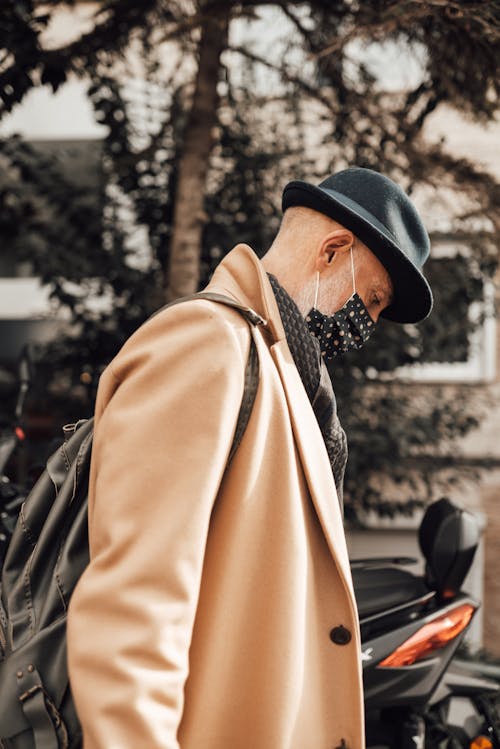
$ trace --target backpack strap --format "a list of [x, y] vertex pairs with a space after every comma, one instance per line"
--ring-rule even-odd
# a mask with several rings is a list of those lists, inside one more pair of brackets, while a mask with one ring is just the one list
[[245, 372], [244, 391], [238, 415], [237, 423], [230, 452], [227, 463], [228, 466], [238, 448], [248, 423], [252, 410], [256, 395], [259, 379], [259, 360], [256, 345], [252, 335], [251, 335], [249, 353]]
[[19, 701], [28, 724], [33, 731], [34, 745], [40, 749], [52, 749], [61, 746], [56, 728], [60, 728], [65, 732], [65, 727], [58, 712], [45, 691], [39, 673], [33, 665], [29, 664], [26, 668], [18, 670], [16, 674], [18, 685]]
[[[259, 380], [260, 369], [258, 355], [254, 339], [251, 335], [249, 353], [245, 370], [244, 391], [240, 407], [234, 436], [227, 463], [229, 465], [240, 444], [249, 420], [255, 399]], [[180, 303], [199, 299], [203, 299], [224, 304], [236, 310], [253, 326], [265, 326], [268, 322], [251, 308], [241, 304], [236, 300], [228, 296], [214, 292], [198, 292], [198, 293], [177, 299], [161, 307], [152, 314], [149, 319], [157, 314], [162, 310]]]

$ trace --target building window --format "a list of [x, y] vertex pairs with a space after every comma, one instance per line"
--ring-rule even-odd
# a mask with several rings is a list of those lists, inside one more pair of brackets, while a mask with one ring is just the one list
[[493, 281], [482, 272], [478, 262], [460, 246], [444, 244], [434, 248], [435, 256], [429, 260], [424, 269], [433, 291], [435, 301], [433, 310], [428, 319], [417, 325], [404, 326], [404, 348], [410, 355], [405, 357], [409, 362], [389, 371], [373, 371], [368, 373], [370, 378], [388, 381], [396, 380], [424, 383], [489, 383], [496, 377], [496, 346], [495, 289]]

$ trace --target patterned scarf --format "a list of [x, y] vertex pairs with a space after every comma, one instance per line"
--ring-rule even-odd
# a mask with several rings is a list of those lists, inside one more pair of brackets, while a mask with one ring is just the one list
[[311, 334], [304, 318], [294, 301], [273, 275], [267, 273], [274, 292], [286, 335], [287, 343], [320, 427], [328, 454], [337, 490], [341, 510], [343, 513], [343, 482], [348, 453], [346, 435], [338, 419], [336, 408], [336, 402], [330, 377], [320, 351], [318, 342]]

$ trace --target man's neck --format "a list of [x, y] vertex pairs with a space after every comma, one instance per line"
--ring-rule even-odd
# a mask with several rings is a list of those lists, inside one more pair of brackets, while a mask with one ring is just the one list
[[[298, 308], [301, 314], [305, 317], [311, 307], [311, 291], [304, 287], [304, 280], [298, 280], [293, 268], [288, 267], [284, 267], [282, 262], [278, 261], [277, 256], [271, 252], [268, 252], [261, 261], [267, 273], [272, 274], [277, 280], [280, 285], [294, 301]], [[302, 273], [304, 269], [300, 269]]]

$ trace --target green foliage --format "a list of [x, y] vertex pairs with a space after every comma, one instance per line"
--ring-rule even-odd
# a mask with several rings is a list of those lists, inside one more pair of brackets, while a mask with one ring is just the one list
[[56, 158], [46, 154], [18, 137], [13, 137], [0, 142], [0, 155], [3, 165], [1, 181], [1, 206], [0, 219], [3, 237], [12, 253], [21, 262], [27, 260], [32, 261], [43, 283], [56, 283], [61, 270], [72, 280], [84, 283], [100, 252], [101, 236], [101, 217], [98, 209], [99, 197], [96, 193], [99, 185], [93, 185], [92, 192], [68, 180]]
[[[65, 414], [77, 417], [91, 410], [99, 374], [132, 332], [164, 302], [177, 181], [197, 59], [197, 32], [208, 14], [226, 14], [259, 26], [259, 12], [266, 6], [280, 7], [283, 35], [269, 51], [254, 43], [230, 44], [220, 63], [218, 121], [205, 190], [204, 225], [200, 255], [202, 283], [206, 282], [223, 255], [238, 242], [248, 242], [260, 255], [267, 249], [279, 225], [281, 188], [289, 178], [317, 179], [352, 163], [386, 172], [410, 192], [424, 185], [437, 196], [442, 188], [468, 197], [467, 208], [455, 215], [454, 231], [470, 233], [471, 255], [430, 261], [426, 269], [436, 296], [435, 313], [419, 327], [383, 323], [362, 352], [342, 356], [332, 373], [341, 418], [349, 437], [350, 451], [345, 496], [348, 517], [372, 508], [385, 514], [407, 511], [471, 473], [466, 469], [447, 470], [445, 457], [454, 453], [457, 440], [478, 424], [481, 413], [466, 387], [411, 386], [379, 378], [400, 366], [420, 362], [466, 361], [474, 322], [467, 317], [470, 303], [481, 298], [484, 277], [495, 272], [498, 233], [469, 228], [478, 217], [490, 227], [499, 226], [499, 184], [470, 162], [449, 156], [444, 144], [429, 146], [420, 137], [426, 119], [443, 101], [481, 122], [492, 120], [498, 105], [499, 13], [493, 3], [334, 2], [317, 0], [300, 3], [216, 2], [188, 5], [156, 0], [107, 0], [96, 13], [93, 29], [58, 49], [44, 49], [41, 35], [61, 2], [47, 2], [43, 14], [31, 0], [7, 0], [0, 15], [0, 46], [6, 51], [0, 66], [0, 115], [10, 111], [35, 85], [48, 84], [55, 90], [71, 75], [85, 76], [96, 119], [108, 129], [102, 145], [101, 211], [95, 211], [95, 190], [75, 185], [59, 165], [16, 137], [1, 142], [0, 225], [8, 250], [33, 263], [34, 269], [52, 289], [54, 301], [72, 312], [71, 334], [52, 343], [39, 365], [39, 394], [47, 390]], [[370, 42], [397, 44], [421, 64], [420, 82], [410, 91], [391, 94], [381, 89], [364, 49]], [[393, 500], [386, 486], [395, 487]]]

